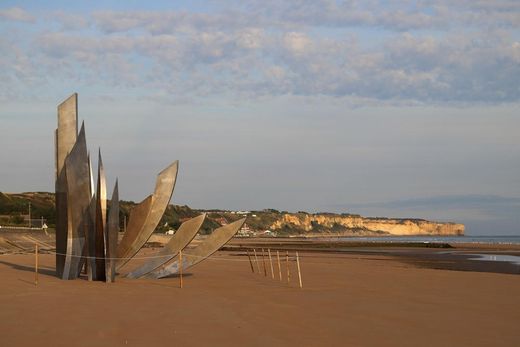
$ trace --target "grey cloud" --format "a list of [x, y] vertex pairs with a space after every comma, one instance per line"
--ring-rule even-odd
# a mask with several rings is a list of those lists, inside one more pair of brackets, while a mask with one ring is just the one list
[[77, 14], [68, 13], [63, 11], [57, 11], [47, 15], [50, 20], [58, 22], [61, 26], [61, 30], [78, 30], [86, 28], [90, 26], [89, 20], [84, 16]]
[[[23, 59], [23, 70], [40, 77], [49, 75], [87, 85], [99, 79], [106, 86], [139, 86], [146, 90], [154, 90], [154, 95], [174, 95], [178, 98], [225, 94], [253, 97], [290, 94], [307, 96], [320, 95], [357, 98], [361, 100], [428, 103], [451, 102], [515, 102], [520, 100], [520, 92], [517, 82], [520, 78], [520, 42], [514, 39], [513, 32], [504, 29], [452, 30], [431, 33], [412, 30], [408, 32], [387, 32], [382, 44], [372, 47], [365, 45], [363, 35], [347, 30], [331, 35], [313, 29], [325, 23], [344, 25], [350, 19], [352, 25], [387, 26], [400, 30], [430, 26], [453, 20], [450, 2], [438, 1], [422, 1], [414, 7], [372, 2], [296, 1], [292, 2], [251, 2], [215, 13], [174, 12], [170, 11], [121, 12], [111, 11], [96, 12], [76, 20], [74, 15], [62, 12], [51, 14], [52, 20], [62, 23], [62, 31], [48, 31], [13, 47]], [[479, 15], [488, 12], [492, 22], [495, 14], [515, 15], [519, 12], [513, 3], [505, 1], [494, 9], [481, 4], [466, 3], [466, 14]], [[19, 66], [17, 56], [11, 54], [3, 58], [2, 74], [12, 66]], [[66, 30], [71, 21], [79, 23], [71, 30]], [[11, 79], [18, 78], [16, 74], [8, 73]], [[463, 25], [455, 20], [453, 25]]]
[[258, 20], [253, 18], [253, 16], [245, 13], [236, 13], [233, 11], [227, 11], [223, 13], [206, 14], [204, 13], [179, 12], [165, 11], [166, 12], [132, 11], [119, 12], [111, 11], [97, 11], [92, 14], [93, 21], [98, 28], [107, 33], [113, 33], [124, 32], [135, 30], [147, 31], [153, 34], [170, 34], [176, 32], [205, 31], [212, 30], [235, 29], [250, 25]]
[[[333, 39], [310, 36], [303, 32], [271, 33], [259, 28], [246, 27], [241, 30], [208, 32], [204, 31], [193, 31], [189, 33], [156, 35], [146, 34], [97, 36], [51, 33], [42, 35], [35, 40], [50, 66], [56, 61], [67, 61], [62, 68], [77, 62], [85, 68], [84, 75], [97, 74], [102, 69], [107, 80], [116, 80], [121, 84], [137, 82], [157, 86], [170, 93], [214, 93], [227, 92], [274, 96], [278, 94], [352, 96], [382, 100], [416, 100], [426, 102], [452, 101], [511, 102], [520, 100], [517, 81], [520, 77], [520, 45], [510, 39], [493, 35], [475, 37], [460, 35], [447, 35], [441, 38], [404, 34], [389, 39], [381, 49], [365, 49], [353, 38]], [[134, 56], [140, 56], [144, 61], [136, 62]]]
[[33, 22], [35, 21], [35, 17], [23, 9], [18, 7], [11, 7], [13, 8], [4, 9], [0, 9], [0, 18], [2, 18], [13, 21], [28, 22]]
[[339, 27], [377, 27], [389, 30], [404, 31], [418, 29], [430, 29], [443, 30], [471, 25], [493, 27], [513, 27], [518, 28], [520, 24], [518, 4], [509, 0], [487, 2], [435, 0], [431, 1], [409, 2], [390, 2], [382, 0], [362, 1], [304, 0], [282, 1], [248, 1], [247, 9], [251, 9], [260, 14], [260, 18], [268, 17], [282, 22], [308, 26]]

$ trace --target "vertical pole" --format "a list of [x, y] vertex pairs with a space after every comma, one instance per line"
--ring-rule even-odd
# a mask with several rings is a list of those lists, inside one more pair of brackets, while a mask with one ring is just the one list
[[31, 228], [31, 202], [29, 202], [28, 210], [29, 218], [29, 228]]
[[260, 273], [260, 270], [259, 263], [256, 251], [256, 249], [253, 249], [254, 253], [255, 260], [258, 273]]
[[89, 243], [89, 238], [88, 234], [89, 232], [86, 220], [83, 224], [84, 232], [86, 243], [86, 260], [85, 260], [87, 276], [88, 277], [88, 281], [92, 281], [95, 280], [94, 275], [94, 273], [96, 269], [90, 264], [89, 263], [91, 260], [92, 254], [90, 254], [90, 249], [91, 245]]
[[299, 287], [302, 288], [301, 269], [300, 271], [300, 268], [299, 255], [297, 251], [296, 253], [296, 257], [298, 273], [299, 283]]
[[124, 217], [124, 232], [126, 235], [126, 223], [127, 225], [126, 220], [126, 214]]
[[265, 253], [263, 247], [262, 250], [262, 256], [263, 264], [264, 276], [267, 276], [267, 271], [265, 257]]
[[279, 251], [277, 251], [277, 259], [279, 274], [279, 280], [282, 281], [282, 276], [281, 265]]
[[35, 285], [38, 285], [38, 244], [35, 244]]
[[287, 283], [290, 283], [290, 277], [289, 260], [289, 253], [290, 252], [286, 251], [286, 261], [287, 277]]
[[182, 254], [182, 249], [179, 253], [179, 260], [180, 278], [180, 287], [182, 290], [183, 286], [183, 271]]
[[270, 249], [268, 249], [268, 254], [269, 258], [270, 266], [271, 271], [272, 279], [274, 279], [274, 273], [272, 259]]
[[250, 250], [247, 250], [247, 254], [249, 261], [252, 273], [254, 273], [254, 269], [251, 258], [249, 251]]

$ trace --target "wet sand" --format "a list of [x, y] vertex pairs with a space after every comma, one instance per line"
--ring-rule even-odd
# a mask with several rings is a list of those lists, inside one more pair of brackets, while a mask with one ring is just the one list
[[[64, 281], [54, 278], [54, 256], [49, 254], [39, 256], [42, 267], [38, 285], [34, 286], [34, 257], [30, 255], [0, 255], [0, 346], [206, 346], [470, 346], [518, 346], [520, 342], [520, 276], [512, 274], [422, 268], [397, 256], [374, 254], [343, 254], [315, 251], [301, 253], [304, 289], [297, 288], [296, 264], [291, 262], [291, 284], [286, 283], [284, 266], [284, 283], [272, 279], [261, 274], [251, 273], [250, 266], [242, 252], [219, 252], [212, 258], [190, 269], [184, 278], [184, 289], [179, 289], [179, 279], [174, 277], [161, 280], [130, 280], [122, 278], [112, 285], [84, 280]], [[141, 260], [133, 260], [127, 270], [138, 265]], [[141, 255], [151, 254], [152, 250], [147, 248]]]

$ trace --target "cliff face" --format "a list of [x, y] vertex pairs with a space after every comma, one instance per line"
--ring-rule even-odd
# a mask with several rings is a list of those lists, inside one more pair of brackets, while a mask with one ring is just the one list
[[304, 230], [309, 233], [322, 231], [325, 230], [333, 232], [346, 233], [350, 230], [365, 231], [368, 233], [384, 233], [392, 235], [464, 235], [464, 224], [431, 222], [425, 220], [407, 219], [368, 218], [357, 216], [352, 216], [321, 214], [290, 214], [288, 213], [283, 215], [271, 225], [271, 230], [277, 230], [286, 227], [293, 227]]

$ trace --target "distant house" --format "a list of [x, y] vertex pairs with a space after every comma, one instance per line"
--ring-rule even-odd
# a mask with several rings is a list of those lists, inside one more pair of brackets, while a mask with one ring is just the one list
[[168, 230], [164, 233], [167, 235], [173, 235], [175, 234], [175, 230], [171, 229], [169, 230]]
[[217, 218], [214, 220], [222, 226], [229, 224], [225, 217], [218, 217], [220, 218]]
[[252, 229], [245, 223], [244, 224], [240, 230], [237, 233], [238, 236], [250, 236], [254, 233]]
[[276, 232], [274, 232], [270, 230], [266, 230], [258, 234], [260, 236], [276, 236]]

